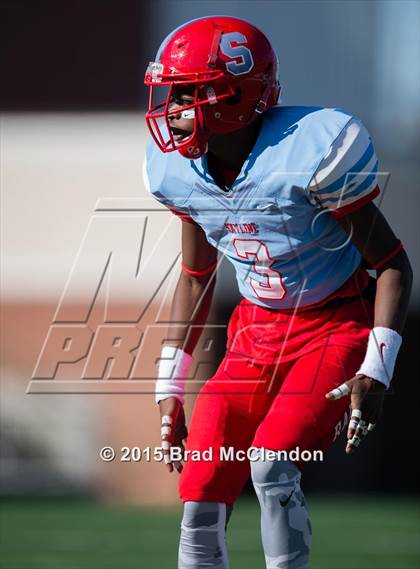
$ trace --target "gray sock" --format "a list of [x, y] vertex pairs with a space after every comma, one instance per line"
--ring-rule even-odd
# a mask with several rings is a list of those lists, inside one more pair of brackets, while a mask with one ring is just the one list
[[309, 552], [311, 540], [311, 526], [304, 496], [300, 487], [300, 471], [293, 463], [287, 460], [267, 461], [260, 460], [251, 463], [252, 480], [261, 508], [261, 533], [267, 569], [309, 569]]
[[178, 569], [202, 569], [206, 568], [217, 569], [229, 569], [225, 537], [225, 533], [232, 507], [222, 503], [189, 501], [184, 503], [184, 512], [181, 527], [178, 562]]

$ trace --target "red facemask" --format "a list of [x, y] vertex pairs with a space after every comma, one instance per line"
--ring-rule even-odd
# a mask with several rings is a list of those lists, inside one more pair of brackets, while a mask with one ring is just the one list
[[[146, 74], [145, 84], [150, 85], [149, 102], [149, 107], [145, 117], [150, 132], [155, 142], [164, 153], [178, 150], [185, 158], [196, 159], [206, 153], [207, 143], [211, 133], [205, 126], [203, 105], [214, 104], [230, 97], [235, 93], [228, 85], [226, 92], [215, 95], [211, 83], [212, 79], [208, 79], [206, 84], [202, 83], [200, 78], [184, 81], [174, 80], [173, 76], [166, 78], [162, 73], [158, 76], [161, 81], [153, 80], [153, 72], [149, 70], [154, 68], [155, 63], [151, 63]], [[188, 114], [194, 120], [192, 133], [180, 141], [176, 141], [171, 127], [171, 120], [179, 115]], [[189, 88], [193, 85], [193, 102], [181, 106], [173, 104], [173, 88], [183, 85]], [[162, 95], [166, 98], [161, 102], [155, 102], [155, 92], [166, 86], [168, 91]], [[216, 74], [213, 80], [219, 79], [221, 74]]]

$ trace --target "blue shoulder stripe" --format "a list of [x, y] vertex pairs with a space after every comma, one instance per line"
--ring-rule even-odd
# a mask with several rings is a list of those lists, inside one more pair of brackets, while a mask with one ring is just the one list
[[373, 143], [370, 143], [363, 155], [354, 166], [338, 179], [334, 182], [319, 191], [321, 195], [326, 194], [333, 193], [343, 188], [344, 184], [349, 182], [361, 172], [362, 172], [364, 167], [368, 164], [372, 157], [374, 153]]
[[378, 167], [378, 161], [377, 161], [371, 173], [367, 174], [364, 180], [359, 184], [355, 187], [354, 191], [349, 192], [345, 192], [344, 194], [337, 197], [331, 197], [321, 198], [321, 203], [335, 203], [342, 199], [343, 205], [351, 198], [353, 198], [364, 192], [368, 188], [373, 185], [376, 180]]

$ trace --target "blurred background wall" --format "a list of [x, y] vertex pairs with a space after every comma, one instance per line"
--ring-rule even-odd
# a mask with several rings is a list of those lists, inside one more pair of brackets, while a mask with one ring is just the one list
[[[152, 2], [120, 1], [15, 0], [1, 2], [1, 95], [2, 300], [1, 467], [1, 495], [92, 495], [115, 501], [167, 503], [176, 499], [175, 478], [167, 476], [159, 463], [103, 464], [98, 457], [98, 449], [106, 444], [117, 447], [156, 445], [159, 437], [157, 413], [151, 395], [127, 394], [24, 394], [97, 201], [102, 198], [138, 198], [146, 195], [140, 171], [146, 136], [143, 115], [147, 94], [142, 85], [143, 73], [165, 35], [182, 22], [205, 15], [222, 13], [248, 19], [265, 31], [279, 54], [283, 104], [342, 107], [362, 118], [371, 133], [384, 171], [392, 173], [380, 206], [405, 245], [415, 271], [415, 286], [406, 333], [392, 393], [387, 398], [384, 421], [363, 450], [349, 462], [338, 444], [324, 465], [310, 466], [305, 487], [315, 491], [416, 491], [419, 474], [419, 430], [413, 428], [418, 411], [418, 378], [419, 246], [419, 3], [415, 1], [262, 1], [257, 2], [156, 0]], [[179, 225], [165, 212], [150, 216], [149, 230], [157, 236], [171, 223], [163, 249], [155, 257], [157, 271], [179, 253]], [[223, 325], [238, 299], [230, 266], [223, 264], [211, 319]], [[148, 302], [149, 292], [147, 284], [113, 298], [122, 311], [136, 311]], [[88, 301], [83, 284], [68, 297], [75, 313]], [[167, 291], [154, 301], [167, 309], [174, 280]], [[223, 327], [219, 335], [214, 366], [223, 351]], [[123, 237], [115, 233], [115, 248], [123, 246]], [[202, 380], [210, 376], [211, 366], [201, 372]], [[145, 253], [152, 251], [153, 239], [146, 243]], [[406, 468], [395, 468], [402, 461]]]

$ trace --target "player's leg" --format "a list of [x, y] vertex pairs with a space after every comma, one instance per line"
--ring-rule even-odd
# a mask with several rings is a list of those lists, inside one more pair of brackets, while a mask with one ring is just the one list
[[186, 501], [184, 505], [184, 511], [181, 526], [178, 565], [180, 569], [195, 569], [204, 568], [225, 569], [229, 567], [225, 536], [228, 522], [233, 506], [222, 503], [198, 501]]
[[[343, 398], [338, 407], [325, 399], [325, 393], [354, 375], [363, 358], [365, 349], [364, 344], [350, 348], [343, 339], [331, 337], [325, 346], [299, 359], [290, 369], [268, 413], [257, 430], [253, 445], [269, 449], [290, 451], [298, 447], [302, 450], [326, 450], [338, 436], [337, 425], [345, 426], [343, 418], [348, 410], [349, 401]], [[264, 551], [268, 568], [307, 569], [309, 565], [310, 531], [309, 517], [304, 497], [300, 485], [300, 473], [296, 465], [288, 460], [275, 461], [258, 461], [252, 464], [252, 477], [261, 508], [261, 528]]]
[[300, 472], [297, 466], [291, 461], [269, 461], [261, 459], [251, 464], [252, 480], [261, 507], [261, 534], [267, 569], [307, 569], [309, 565], [309, 553], [311, 541], [311, 527], [305, 499], [300, 486]]
[[186, 461], [179, 482], [179, 494], [185, 505], [181, 527], [178, 560], [178, 569], [199, 569], [204, 568], [225, 569], [229, 567], [225, 536], [227, 524], [236, 498], [240, 493], [245, 482], [249, 475], [249, 464], [245, 461], [241, 463], [234, 461], [221, 461], [219, 449], [223, 447], [248, 448], [256, 429], [248, 430], [224, 393], [212, 393], [207, 384], [197, 398], [187, 440], [187, 451], [212, 452], [211, 460]]
[[240, 461], [232, 459], [232, 455], [223, 455], [221, 449], [233, 449], [235, 453], [239, 450], [246, 451], [250, 446], [263, 413], [250, 413], [249, 410], [256, 382], [264, 372], [263, 367], [251, 366], [243, 359], [236, 360], [225, 358], [214, 377], [207, 382], [196, 399], [187, 441], [186, 451], [212, 452], [211, 460], [186, 460], [179, 482], [180, 496], [184, 503], [184, 515], [182, 520], [179, 553], [179, 569], [190, 569], [209, 568], [226, 569], [228, 565], [225, 537], [225, 530], [233, 504], [240, 493], [250, 473], [249, 460]]

